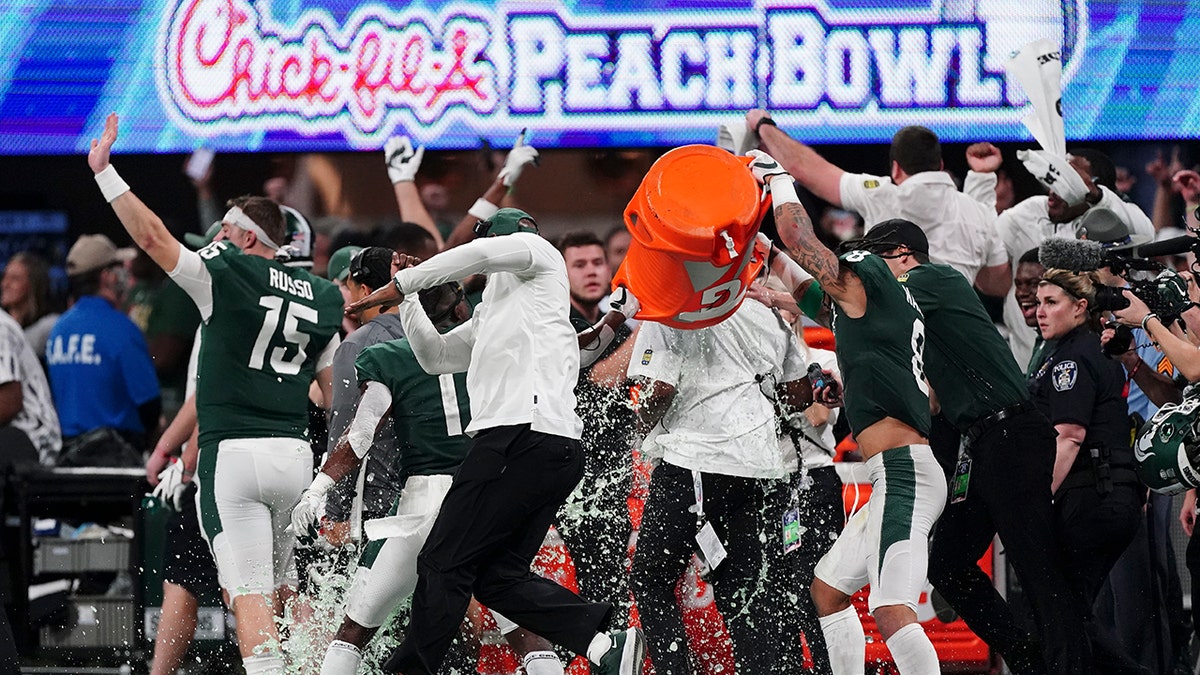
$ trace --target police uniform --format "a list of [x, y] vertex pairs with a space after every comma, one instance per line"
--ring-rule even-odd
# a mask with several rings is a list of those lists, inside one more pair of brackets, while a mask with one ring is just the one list
[[307, 393], [316, 372], [331, 364], [341, 318], [342, 297], [336, 286], [306, 271], [272, 260], [243, 253], [227, 241], [218, 241], [195, 253], [181, 249], [179, 264], [169, 274], [194, 299], [204, 321], [197, 382], [197, 407], [200, 447], [197, 471], [197, 503], [201, 529], [216, 559], [221, 585], [233, 597], [248, 593], [267, 594], [283, 583], [294, 582], [293, 537], [284, 532], [290, 522], [290, 510], [311, 480], [313, 459], [308, 437]]
[[1121, 365], [1103, 356], [1098, 335], [1085, 326], [1080, 326], [1060, 338], [1054, 349], [1029, 382], [1035, 406], [1054, 424], [1073, 423], [1086, 428], [1086, 435], [1069, 473], [1055, 494], [1055, 515], [1060, 553], [1065, 561], [1068, 586], [1090, 607], [1109, 571], [1133, 538], [1139, 525], [1144, 490], [1135, 475], [1127, 406], [1123, 394], [1125, 379]]
[[1083, 609], [1071, 601], [1060, 565], [1054, 557], [1053, 514], [1050, 489], [1055, 450], [1053, 428], [1031, 402], [1023, 374], [969, 282], [950, 266], [923, 263], [898, 278], [920, 306], [926, 326], [925, 371], [940, 401], [942, 413], [967, 442], [961, 457], [958, 444], [940, 450], [935, 439], [934, 452], [952, 478], [952, 488], [961, 482], [962, 494], [954, 495], [939, 520], [930, 553], [929, 577], [932, 584], [981, 638], [1002, 654], [1016, 672], [1038, 672], [1044, 668], [1042, 649], [1015, 620], [1009, 608], [977, 563], [998, 532], [1029, 598], [1054, 672], [1075, 673], [1082, 670], [1087, 648], [1083, 636]]
[[[925, 584], [929, 537], [946, 500], [945, 479], [928, 445], [909, 445], [884, 450], [866, 461], [873, 488], [869, 503], [851, 518], [837, 541], [816, 567], [816, 578], [850, 596], [870, 582], [869, 610], [883, 606], [908, 605], [914, 612]], [[833, 303], [833, 326], [845, 387], [844, 413], [856, 433], [887, 417], [896, 418], [927, 438], [930, 430], [929, 402], [922, 357], [925, 334], [923, 318], [910, 293], [896, 281], [883, 259], [866, 251], [858, 250], [841, 255], [840, 260], [857, 274], [865, 289], [867, 304], [865, 315], [852, 319]]]

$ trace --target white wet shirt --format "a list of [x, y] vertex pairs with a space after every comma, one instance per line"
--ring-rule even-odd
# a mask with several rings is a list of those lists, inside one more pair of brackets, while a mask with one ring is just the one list
[[[434, 374], [466, 371], [472, 419], [465, 431], [470, 434], [493, 427], [530, 424], [532, 430], [579, 440], [583, 423], [575, 412], [576, 398], [574, 392], [579, 370], [578, 339], [569, 319], [570, 299], [565, 263], [560, 252], [538, 234], [521, 232], [479, 239], [441, 253], [420, 264], [396, 273], [396, 283], [406, 298], [400, 309], [403, 324], [418, 361], [425, 370]], [[481, 273], [489, 275], [481, 303], [470, 320], [445, 334], [437, 333], [417, 302], [416, 291]]]
[[778, 442], [774, 407], [767, 394], [774, 396], [774, 384], [806, 377], [804, 360], [794, 336], [769, 309], [756, 301], [746, 300], [728, 319], [707, 328], [684, 330], [646, 321], [641, 324], [628, 372], [629, 377], [643, 377], [674, 386], [677, 393], [661, 424], [662, 429], [654, 439], [666, 462], [688, 469], [751, 478], [782, 478], [795, 468], [795, 456], [792, 452], [790, 466]]

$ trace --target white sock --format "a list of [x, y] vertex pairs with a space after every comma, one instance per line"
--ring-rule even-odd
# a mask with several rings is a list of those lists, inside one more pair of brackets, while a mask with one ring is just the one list
[[361, 660], [361, 650], [356, 646], [350, 643], [338, 640], [334, 640], [327, 649], [319, 675], [355, 675]]
[[286, 675], [285, 661], [280, 657], [275, 655], [254, 655], [256, 656], [243, 657], [243, 665], [246, 675]]
[[611, 637], [602, 633], [597, 633], [590, 643], [587, 649], [587, 658], [594, 664], [599, 665], [601, 658], [615, 645]]
[[940, 671], [939, 660], [934, 647], [919, 622], [906, 625], [894, 633], [886, 642], [888, 648], [901, 675], [937, 675]]
[[[525, 655], [523, 662], [526, 675], [564, 675], [564, 669], [562, 664], [557, 655], [552, 651], [534, 651]], [[323, 673], [320, 675], [327, 675]]]
[[852, 606], [833, 614], [818, 618], [826, 643], [832, 670], [835, 675], [865, 675], [865, 633], [855, 608]]

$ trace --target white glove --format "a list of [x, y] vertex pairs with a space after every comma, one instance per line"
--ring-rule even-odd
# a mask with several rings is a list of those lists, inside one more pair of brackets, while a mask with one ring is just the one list
[[628, 319], [633, 318], [640, 309], [640, 303], [633, 293], [623, 286], [618, 286], [611, 296], [610, 301], [610, 306], [612, 310], [619, 311]]
[[1077, 171], [1069, 164], [1065, 158], [1044, 150], [1022, 150], [1017, 153], [1018, 158], [1029, 172], [1045, 187], [1056, 194], [1070, 205], [1082, 204], [1091, 191]]
[[393, 136], [386, 141], [384, 149], [389, 178], [393, 184], [406, 181], [410, 182], [414, 181], [422, 160], [425, 146], [418, 146], [414, 151], [410, 139], [406, 136]]
[[749, 166], [754, 176], [759, 183], [765, 185], [769, 185], [772, 178], [778, 176], [785, 176], [790, 174], [773, 158], [769, 155], [759, 150], [751, 150], [745, 154], [754, 159]]
[[498, 177], [506, 187], [512, 187], [517, 181], [526, 166], [530, 164], [538, 165], [539, 153], [534, 147], [525, 145], [526, 130], [522, 130], [507, 157], [504, 165], [499, 172]]
[[173, 458], [170, 464], [158, 474], [159, 482], [152, 491], [152, 496], [158, 498], [163, 504], [172, 508], [178, 512], [182, 511], [183, 503], [183, 497], [188, 484], [184, 480], [184, 464], [179, 458]]
[[311, 526], [318, 521], [324, 510], [326, 494], [334, 484], [333, 478], [322, 472], [317, 474], [312, 483], [301, 495], [299, 501], [292, 511], [291, 517], [293, 531], [297, 537], [303, 537], [308, 533]]

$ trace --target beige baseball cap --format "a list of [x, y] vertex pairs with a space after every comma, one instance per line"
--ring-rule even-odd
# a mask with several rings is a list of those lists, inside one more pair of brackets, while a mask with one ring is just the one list
[[128, 261], [136, 257], [136, 250], [132, 248], [117, 248], [109, 238], [103, 234], [81, 235], [68, 252], [66, 268], [68, 276], [74, 276], [105, 268], [111, 265]]

